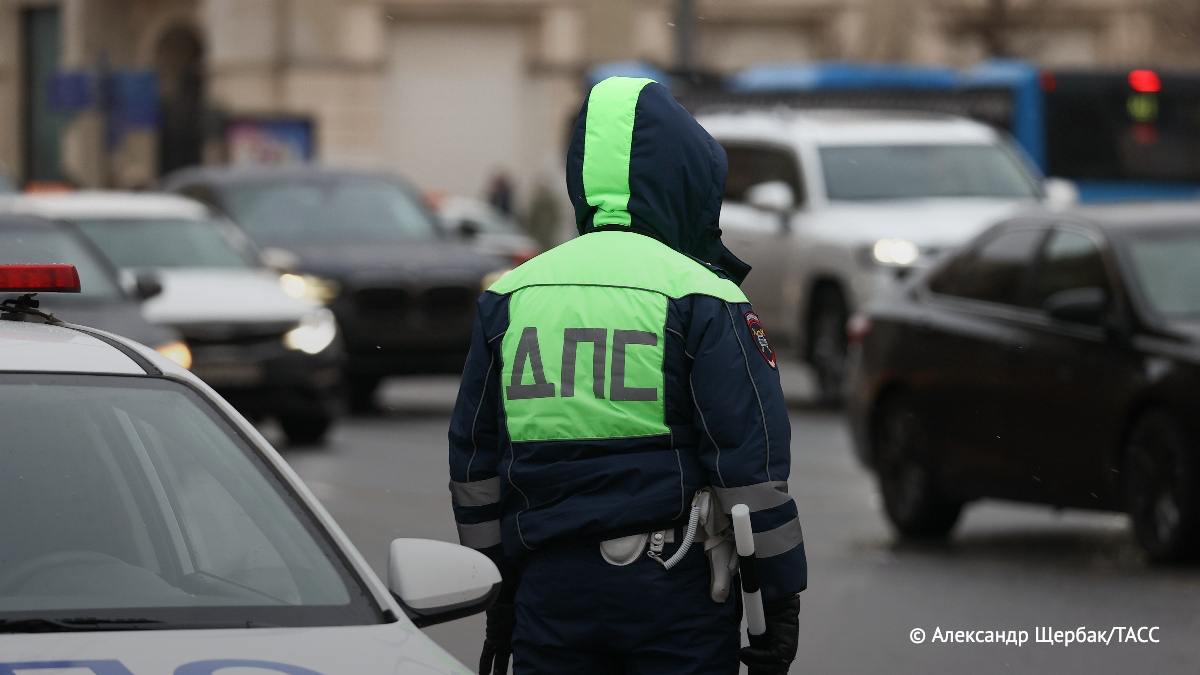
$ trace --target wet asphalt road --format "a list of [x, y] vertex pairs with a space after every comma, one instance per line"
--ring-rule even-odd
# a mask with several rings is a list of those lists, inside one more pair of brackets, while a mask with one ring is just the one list
[[[1200, 567], [1165, 569], [1149, 567], [1131, 543], [1123, 517], [986, 503], [970, 508], [949, 545], [918, 548], [896, 545], [879, 512], [874, 484], [853, 458], [839, 414], [805, 406], [806, 383], [798, 368], [784, 366], [793, 424], [791, 493], [798, 499], [810, 564], [810, 588], [804, 595], [799, 656], [792, 673], [1200, 673]], [[447, 488], [445, 433], [457, 385], [453, 378], [423, 378], [390, 382], [383, 393], [384, 411], [378, 416], [347, 419], [325, 448], [283, 451], [381, 576], [384, 572], [388, 541], [398, 536], [456, 540]], [[1038, 627], [1072, 631], [1080, 626], [1107, 631], [1115, 626], [1157, 626], [1158, 644], [1051, 645], [1034, 642]], [[428, 634], [469, 666], [476, 659], [484, 628], [481, 616], [429, 628]], [[930, 644], [937, 630], [1028, 630], [1028, 645]], [[926, 631], [926, 643], [914, 646], [909, 635], [916, 627]]]

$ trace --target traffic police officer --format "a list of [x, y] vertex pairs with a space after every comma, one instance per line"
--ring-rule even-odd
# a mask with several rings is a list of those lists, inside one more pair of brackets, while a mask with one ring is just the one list
[[460, 542], [492, 557], [505, 576], [500, 600], [489, 612], [480, 673], [505, 673], [511, 653], [515, 673], [734, 673], [738, 670], [740, 606], [738, 593], [718, 593], [703, 543], [674, 557], [687, 544], [686, 529], [696, 493], [708, 489], [725, 513], [738, 502], [750, 507], [768, 632], [739, 655], [754, 673], [785, 673], [797, 650], [799, 594], [807, 585], [807, 568], [796, 504], [788, 494], [790, 427], [774, 357], [760, 320], [737, 285], [750, 269], [723, 247], [717, 225], [727, 168], [724, 151], [660, 84], [648, 79], [613, 77], [594, 85], [577, 119], [567, 158], [567, 182], [580, 236], [531, 260], [500, 279], [480, 297], [472, 341], [449, 433], [451, 489]]

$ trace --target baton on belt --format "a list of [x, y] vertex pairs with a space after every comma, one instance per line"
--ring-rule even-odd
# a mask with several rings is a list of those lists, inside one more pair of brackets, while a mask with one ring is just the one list
[[747, 622], [747, 629], [751, 643], [765, 632], [765, 619], [757, 572], [753, 534], [748, 507], [744, 503], [732, 506], [731, 515], [736, 547], [739, 560], [740, 577], [743, 596], [743, 606]]

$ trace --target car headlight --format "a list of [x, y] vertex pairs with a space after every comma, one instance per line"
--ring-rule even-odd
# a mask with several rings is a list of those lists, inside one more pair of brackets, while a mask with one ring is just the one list
[[312, 355], [318, 354], [330, 346], [336, 337], [337, 333], [337, 327], [335, 317], [329, 309], [320, 309], [302, 318], [297, 326], [286, 333], [283, 338], [284, 345], [289, 349], [303, 352]]
[[335, 298], [341, 290], [337, 282], [313, 275], [290, 273], [285, 273], [280, 276], [280, 284], [285, 293], [294, 298], [311, 300], [323, 304], [327, 304]]
[[877, 241], [870, 247], [870, 257], [873, 262], [880, 265], [906, 267], [914, 264], [920, 257], [919, 247], [914, 243], [905, 239], [885, 238]]
[[481, 281], [481, 291], [485, 291], [497, 281], [511, 270], [506, 268], [490, 272], [483, 277]]
[[190, 369], [192, 365], [192, 355], [189, 347], [183, 341], [177, 340], [158, 345], [155, 349], [157, 352], [185, 369]]

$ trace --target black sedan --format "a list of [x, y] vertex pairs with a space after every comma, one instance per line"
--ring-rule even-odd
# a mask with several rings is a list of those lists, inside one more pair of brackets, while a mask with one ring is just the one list
[[982, 497], [1130, 513], [1136, 539], [1154, 560], [1182, 559], [1200, 551], [1200, 338], [1200, 206], [1133, 205], [1060, 214], [1033, 214], [999, 224], [851, 322], [853, 369], [849, 414], [857, 453], [877, 475], [887, 516], [901, 535], [930, 538], [949, 534], [966, 502]]
[[133, 277], [123, 284], [118, 272], [92, 245], [69, 227], [56, 221], [30, 215], [0, 214], [0, 264], [61, 263], [74, 265], [79, 273], [82, 291], [78, 294], [46, 294], [39, 296], [40, 310], [51, 313], [65, 322], [82, 324], [124, 336], [151, 347], [185, 367], [191, 366], [191, 352], [173, 329], [149, 323], [142, 315], [142, 301], [161, 293], [161, 285], [153, 274], [146, 273]]
[[336, 314], [348, 353], [347, 378], [355, 408], [367, 408], [381, 379], [392, 374], [459, 373], [466, 355], [476, 299], [488, 277], [510, 265], [507, 261], [477, 252], [446, 234], [410, 185], [388, 175], [304, 166], [291, 168], [189, 169], [169, 176], [163, 186], [208, 204], [237, 222], [278, 266], [291, 267]]

